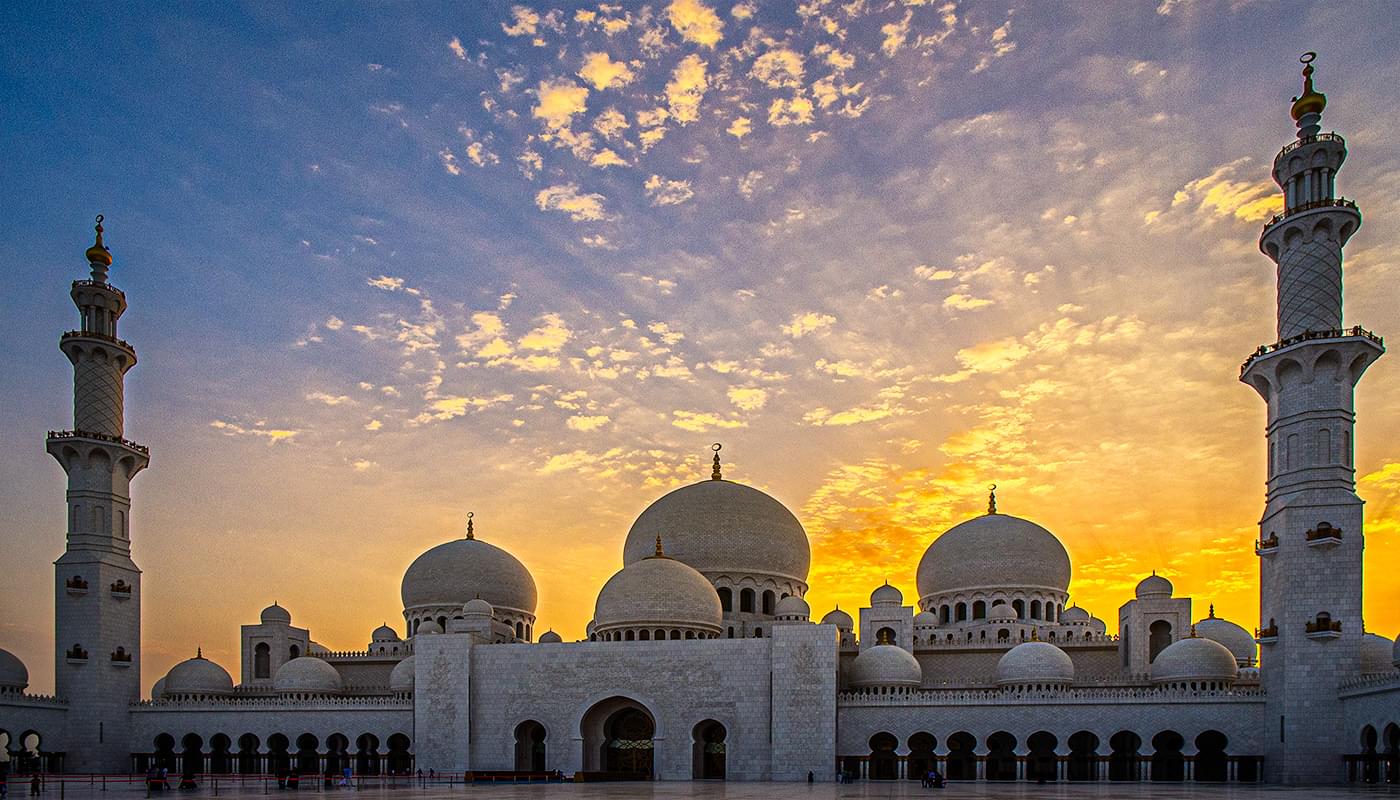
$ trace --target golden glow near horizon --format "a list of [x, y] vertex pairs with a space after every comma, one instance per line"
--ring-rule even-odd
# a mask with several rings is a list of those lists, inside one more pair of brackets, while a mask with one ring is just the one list
[[[0, 644], [28, 662], [33, 692], [52, 689], [52, 561], [62, 551], [64, 474], [35, 443], [67, 422], [71, 367], [53, 344], [72, 314], [66, 294], [98, 209], [129, 306], [120, 332], [142, 355], [127, 379], [127, 436], [151, 447], [152, 465], [133, 483], [132, 550], [143, 572], [143, 687], [198, 648], [238, 677], [238, 628], [275, 600], [330, 650], [361, 650], [383, 620], [403, 633], [399, 580], [420, 552], [463, 534], [470, 508], [476, 537], [516, 554], [539, 586], [536, 630], [580, 639], [633, 520], [666, 490], [710, 478], [713, 441], [723, 441], [724, 478], [766, 490], [798, 515], [812, 542], [812, 615], [857, 610], [886, 579], [914, 604], [917, 561], [941, 531], [983, 512], [993, 482], [1000, 512], [1030, 519], [1056, 534], [1072, 556], [1071, 599], [1116, 629], [1118, 609], [1153, 569], [1206, 612], [1258, 626], [1257, 521], [1263, 507], [1265, 403], [1237, 378], [1242, 359], [1274, 336], [1275, 268], [1256, 246], [1261, 224], [1282, 205], [1268, 164], [1293, 135], [1288, 99], [1299, 90], [1296, 53], [1316, 47], [1328, 128], [1348, 137], [1350, 155], [1337, 186], [1367, 217], [1346, 251], [1346, 323], [1400, 336], [1399, 74], [1388, 7], [1297, 6], [1307, 26], [1271, 9], [1181, 3], [1049, 9], [957, 4], [675, 2], [569, 9], [517, 3], [408, 27], [370, 12], [330, 33], [311, 20], [250, 34], [189, 9], [183, 35], [221, 41], [217, 66], [184, 52], [116, 53], [101, 80], [102, 107], [16, 143], [15, 186], [34, 187], [43, 216], [17, 216], [3, 306], [12, 363], [0, 419], [6, 582], [0, 589]], [[1400, 356], [1372, 367], [1357, 390], [1356, 475], [1366, 514], [1365, 613], [1369, 631], [1400, 635]], [[162, 22], [111, 15], [76, 22], [73, 48], [149, 35]], [[71, 96], [72, 85], [24, 84], [22, 97], [39, 120], [46, 92]], [[112, 197], [73, 197], [73, 187], [96, 185]]]

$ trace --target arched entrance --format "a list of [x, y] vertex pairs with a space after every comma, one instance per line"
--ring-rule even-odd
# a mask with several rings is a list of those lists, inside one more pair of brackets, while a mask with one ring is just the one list
[[[154, 738], [154, 765], [158, 768], [162, 768], [173, 772], [177, 770], [176, 756], [174, 751], [175, 745], [175, 738], [170, 733], [161, 733]], [[25, 750], [29, 749], [26, 742]]]
[[936, 767], [936, 760], [933, 752], [937, 743], [936, 737], [926, 732], [920, 732], [912, 735], [908, 740], [909, 754], [907, 758], [907, 779], [912, 780], [920, 780]]
[[327, 738], [326, 745], [325, 768], [326, 774], [341, 774], [345, 768], [350, 767], [349, 750], [350, 743], [347, 735], [340, 733], [335, 733]]
[[1378, 746], [1379, 737], [1374, 727], [1368, 725], [1362, 730], [1361, 741], [1362, 769], [1362, 780], [1367, 783], [1377, 783], [1380, 776]]
[[1209, 782], [1226, 782], [1229, 776], [1227, 748], [1229, 739], [1222, 733], [1214, 730], [1208, 730], [1197, 736], [1195, 742], [1197, 753], [1195, 758], [1194, 773], [1195, 780]]
[[298, 749], [296, 761], [297, 771], [302, 775], [312, 775], [320, 772], [319, 756], [317, 749], [319, 745], [319, 738], [309, 733], [304, 733], [298, 737], [296, 744]]
[[232, 742], [229, 736], [219, 732], [213, 736], [210, 741], [209, 772], [217, 774], [226, 774], [231, 772], [230, 750], [232, 746]]
[[1057, 737], [1046, 731], [1040, 731], [1031, 735], [1026, 742], [1029, 752], [1026, 763], [1026, 779], [1037, 782], [1058, 780], [1058, 758], [1055, 751], [1058, 744]]
[[374, 735], [367, 732], [357, 737], [356, 743], [357, 749], [355, 760], [355, 772], [359, 775], [380, 775], [379, 739]]
[[1383, 739], [1386, 746], [1386, 781], [1392, 784], [1400, 783], [1400, 725], [1392, 723], [1386, 727]]
[[897, 757], [895, 752], [898, 746], [898, 740], [894, 735], [886, 732], [880, 732], [871, 737], [869, 741], [870, 752], [868, 773], [871, 780], [894, 780], [898, 777]]
[[1015, 752], [1017, 741], [1013, 735], [1004, 731], [1000, 731], [991, 735], [987, 740], [988, 752], [986, 763], [986, 780], [1011, 781], [1017, 778], [1017, 764]]
[[1182, 781], [1184, 777], [1184, 756], [1182, 752], [1184, 738], [1175, 731], [1167, 730], [1159, 733], [1153, 737], [1152, 743], [1154, 750], [1151, 761], [1153, 781]]
[[547, 731], [541, 723], [533, 720], [527, 720], [516, 726], [515, 733], [515, 771], [541, 773], [546, 771], [546, 745]]
[[692, 733], [693, 743], [693, 778], [722, 780], [726, 778], [726, 744], [727, 730], [723, 724], [713, 720], [705, 720], [695, 726]]
[[948, 743], [949, 751], [946, 761], [946, 777], [950, 780], [975, 780], [977, 772], [977, 759], [975, 752], [978, 740], [968, 732], [958, 732], [949, 737]]
[[246, 733], [239, 737], [238, 743], [239, 749], [237, 758], [238, 762], [238, 773], [243, 774], [258, 774], [262, 772], [261, 759], [258, 752], [260, 741], [256, 734]]
[[290, 771], [291, 762], [288, 750], [290, 743], [285, 734], [277, 733], [269, 736], [267, 742], [267, 769], [274, 774], [282, 774]]
[[1068, 741], [1071, 750], [1068, 765], [1068, 779], [1072, 781], [1089, 781], [1098, 779], [1098, 769], [1097, 750], [1099, 743], [1098, 737], [1090, 731], [1080, 731], [1071, 735]]
[[411, 742], [407, 735], [400, 733], [396, 733], [389, 736], [386, 743], [388, 748], [386, 759], [388, 772], [392, 774], [411, 774], [413, 767], [413, 757], [410, 751]]
[[619, 696], [600, 701], [584, 714], [580, 727], [583, 741], [583, 763], [585, 771], [602, 771], [649, 778], [654, 775], [654, 755], [655, 719], [643, 705], [629, 698]]
[[1154, 662], [1159, 653], [1172, 643], [1172, 627], [1170, 623], [1164, 620], [1157, 620], [1149, 625], [1149, 662]]
[[1109, 743], [1111, 750], [1109, 758], [1109, 779], [1115, 781], [1136, 781], [1140, 779], [1139, 756], [1142, 740], [1137, 734], [1129, 731], [1120, 731], [1111, 737]]
[[181, 767], [182, 774], [199, 774], [204, 772], [204, 759], [202, 751], [203, 739], [195, 733], [189, 733], [184, 736], [182, 740]]

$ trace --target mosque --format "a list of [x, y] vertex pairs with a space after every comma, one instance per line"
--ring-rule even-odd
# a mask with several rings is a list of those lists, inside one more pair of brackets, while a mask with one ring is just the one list
[[1384, 350], [1380, 337], [1342, 322], [1342, 248], [1362, 220], [1354, 202], [1335, 196], [1334, 179], [1347, 154], [1343, 137], [1319, 128], [1326, 97], [1314, 90], [1311, 64], [1291, 109], [1299, 135], [1275, 156], [1272, 175], [1285, 194], [1285, 210], [1264, 225], [1259, 248], [1278, 265], [1277, 341], [1252, 352], [1238, 376], [1267, 402], [1268, 476], [1256, 552], [1260, 571], [1260, 617], [1243, 625], [1206, 613], [1162, 576], [1145, 576], [1110, 623], [1071, 600], [1071, 558], [1052, 531], [996, 508], [934, 536], [916, 569], [917, 599], [883, 584], [856, 617], [837, 609], [814, 621], [806, 600], [811, 551], [803, 525], [782, 502], [723, 476], [718, 450], [709, 477], [658, 498], [633, 523], [623, 549], [624, 567], [601, 586], [584, 640], [567, 642], [536, 620], [536, 585], [525, 564], [474, 530], [419, 555], [401, 579], [404, 626], [374, 628], [363, 651], [329, 652], [276, 603], [241, 629], [241, 661], [226, 667], [195, 653], [142, 692], [140, 610], [143, 575], [130, 558], [130, 483], [150, 462], [147, 448], [123, 437], [123, 381], [137, 354], [116, 332], [127, 298], [107, 280], [113, 258], [103, 245], [101, 219], [88, 258], [92, 275], [71, 285], [81, 324], [59, 340], [74, 369], [74, 426], [47, 434], [47, 449], [68, 474], [66, 549], [55, 563], [56, 697], [30, 695], [26, 665], [0, 649], [0, 765], [12, 772], [126, 773], [156, 765], [196, 773], [340, 772], [560, 773], [588, 778], [775, 780], [916, 779], [935, 767], [952, 780], [1336, 782], [1400, 780], [1400, 648], [1362, 626], [1362, 501], [1354, 491], [1353, 387]]

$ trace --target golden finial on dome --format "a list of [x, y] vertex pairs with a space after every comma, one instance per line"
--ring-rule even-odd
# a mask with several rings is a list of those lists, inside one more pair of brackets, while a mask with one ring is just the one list
[[718, 455], [722, 448], [722, 444], [718, 443], [714, 443], [711, 448], [714, 452], [712, 464], [712, 480], [722, 480], [720, 456]]
[[662, 543], [662, 537], [658, 534], [655, 540], [655, 552], [654, 557], [660, 558], [664, 558], [665, 556]]
[[992, 483], [989, 487], [989, 497], [987, 515], [998, 514], [997, 509], [995, 492], [997, 485]]
[[105, 267], [110, 267], [113, 262], [110, 252], [103, 243], [103, 235], [104, 229], [102, 225], [104, 218], [103, 214], [97, 214], [95, 228], [96, 233], [95, 242], [86, 252], [86, 256], [90, 264], [99, 264]]
[[201, 659], [203, 658], [202, 653], [202, 646], [198, 647], [197, 648], [197, 653], [196, 657], [197, 659]]
[[1300, 121], [1305, 114], [1321, 114], [1326, 106], [1326, 95], [1315, 91], [1312, 76], [1315, 70], [1311, 63], [1316, 57], [1316, 53], [1310, 51], [1300, 57], [1300, 62], [1305, 65], [1302, 71], [1304, 82], [1303, 92], [1300, 96], [1293, 98], [1293, 103], [1291, 109], [1291, 116], [1295, 121]]
[[474, 529], [473, 522], [474, 512], [469, 511], [467, 515], [468, 523], [467, 521], [466, 540], [474, 540]]

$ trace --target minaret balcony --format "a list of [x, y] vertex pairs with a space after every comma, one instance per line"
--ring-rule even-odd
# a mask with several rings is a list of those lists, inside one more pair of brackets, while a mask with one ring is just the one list
[[1342, 531], [1323, 522], [1315, 529], [1306, 532], [1306, 543], [1310, 548], [1329, 549], [1342, 544]]
[[70, 596], [77, 597], [86, 595], [88, 592], [88, 582], [80, 577], [76, 576], [65, 581], [65, 591]]
[[1276, 533], [1270, 535], [1267, 539], [1256, 540], [1255, 545], [1255, 553], [1259, 556], [1271, 555], [1277, 552], [1279, 547], [1279, 539]]
[[1342, 198], [1327, 198], [1325, 199], [1312, 201], [1293, 206], [1274, 216], [1264, 224], [1262, 231], [1266, 232], [1279, 223], [1298, 214], [1325, 208], [1339, 208], [1352, 210], [1359, 218], [1360, 214], [1356, 203], [1350, 199]]
[[65, 659], [68, 664], [85, 664], [88, 660], [88, 652], [84, 649], [77, 645], [75, 645], [65, 652]]
[[115, 345], [134, 354], [135, 350], [131, 344], [117, 337], [93, 331], [72, 330], [64, 333], [60, 338], [61, 342], [72, 339], [85, 338], [97, 340]]
[[135, 452], [149, 457], [149, 448], [121, 437], [96, 432], [77, 430], [67, 430], [65, 431], [49, 431], [46, 438], [51, 442], [73, 440], [91, 440], [118, 445]]
[[1384, 353], [1384, 338], [1358, 325], [1348, 328], [1321, 330], [1311, 330], [1276, 342], [1272, 344], [1261, 345], [1241, 364], [1240, 375], [1242, 380], [1259, 359], [1300, 344], [1319, 340], [1358, 339], [1366, 343], [1373, 349]]
[[1306, 623], [1306, 638], [1317, 640], [1339, 639], [1342, 634], [1342, 624], [1340, 620], [1320, 620]]
[[1340, 135], [1334, 132], [1329, 132], [1307, 136], [1303, 136], [1283, 147], [1276, 156], [1275, 161], [1300, 148], [1319, 142], [1337, 142], [1345, 147], [1345, 139]]
[[1277, 643], [1278, 638], [1278, 628], [1276, 624], [1263, 628], [1258, 628], [1255, 632], [1255, 641], [1260, 645]]
[[130, 600], [133, 594], [133, 587], [122, 580], [119, 580], [110, 585], [110, 592], [112, 597], [118, 600]]

